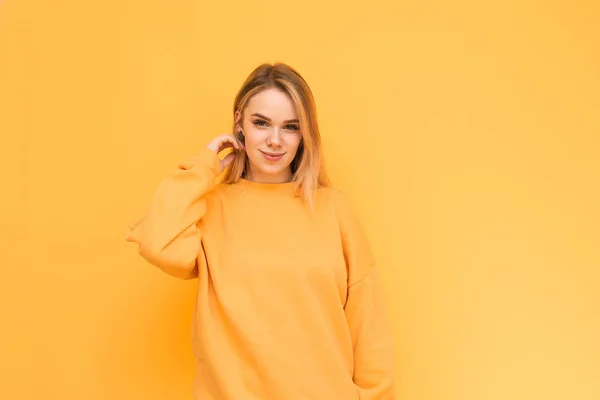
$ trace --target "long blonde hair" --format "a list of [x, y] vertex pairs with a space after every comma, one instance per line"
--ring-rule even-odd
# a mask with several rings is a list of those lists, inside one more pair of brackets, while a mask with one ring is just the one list
[[[320, 132], [318, 126], [315, 102], [311, 91], [307, 83], [299, 73], [289, 65], [282, 63], [269, 64], [265, 63], [257, 67], [247, 78], [235, 97], [233, 111], [234, 116], [233, 127], [234, 133], [236, 125], [235, 115], [239, 110], [243, 122], [243, 112], [251, 97], [266, 89], [275, 88], [287, 93], [295, 104], [302, 136], [301, 141], [294, 159], [291, 164], [292, 178], [297, 192], [311, 209], [313, 207], [316, 190], [320, 187], [326, 187], [331, 185], [326, 172], [322, 148]], [[225, 174], [223, 183], [233, 184], [246, 175], [249, 167], [249, 161], [245, 152], [240, 152], [236, 157]]]

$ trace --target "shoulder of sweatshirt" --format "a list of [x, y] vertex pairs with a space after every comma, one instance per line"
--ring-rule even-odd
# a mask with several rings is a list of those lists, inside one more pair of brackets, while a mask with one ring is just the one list
[[348, 268], [349, 278], [349, 287], [359, 282], [368, 275], [376, 263], [370, 243], [365, 231], [363, 223], [357, 213], [354, 203], [346, 193], [339, 189], [331, 188], [331, 195], [337, 218]]
[[348, 218], [357, 218], [354, 205], [350, 197], [342, 190], [336, 187], [330, 186], [321, 189], [327, 197], [332, 204], [339, 219], [344, 220]]

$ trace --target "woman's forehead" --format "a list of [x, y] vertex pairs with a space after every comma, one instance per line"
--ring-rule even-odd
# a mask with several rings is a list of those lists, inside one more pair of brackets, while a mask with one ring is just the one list
[[277, 89], [268, 89], [258, 93], [251, 98], [247, 105], [245, 114], [247, 115], [258, 114], [274, 121], [285, 121], [295, 119], [297, 119], [297, 115], [294, 102], [292, 100], [289, 95]]

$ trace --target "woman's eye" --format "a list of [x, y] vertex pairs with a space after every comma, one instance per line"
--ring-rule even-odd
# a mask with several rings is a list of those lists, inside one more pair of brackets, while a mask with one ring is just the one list
[[[285, 124], [284, 129], [289, 130], [298, 131], [300, 126], [293, 124], [290, 125], [286, 125]], [[257, 120], [253, 122], [254, 124], [254, 125], [262, 127], [267, 126], [268, 126], [268, 123], [265, 121], [261, 120]]]

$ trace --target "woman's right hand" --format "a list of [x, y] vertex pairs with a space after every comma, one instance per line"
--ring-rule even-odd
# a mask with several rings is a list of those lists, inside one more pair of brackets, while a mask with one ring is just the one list
[[206, 147], [212, 150], [217, 154], [226, 149], [232, 147], [234, 148], [234, 151], [227, 155], [224, 159], [220, 160], [221, 170], [222, 171], [235, 159], [236, 155], [236, 151], [241, 151], [245, 150], [243, 145], [234, 135], [228, 134], [224, 134], [217, 137], [210, 142]]

